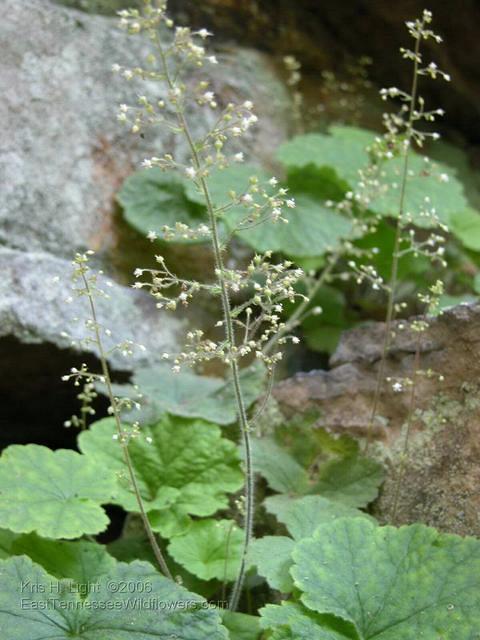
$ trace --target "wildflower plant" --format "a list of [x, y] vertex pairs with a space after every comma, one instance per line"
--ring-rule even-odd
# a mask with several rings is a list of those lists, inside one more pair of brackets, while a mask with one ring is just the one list
[[[234, 142], [258, 123], [251, 101], [223, 105], [202, 75], [206, 67], [219, 62], [206, 48], [210, 32], [174, 26], [163, 0], [143, 0], [142, 10], [121, 11], [121, 26], [131, 35], [144, 34], [152, 47], [142, 67], [113, 67], [126, 80], [146, 80], [146, 89], [135, 104], [121, 104], [117, 118], [134, 133], [148, 136], [153, 127], [165, 127], [186, 142], [187, 153], [162, 152], [143, 161], [143, 173], [174, 175], [185, 185], [184, 202], [204, 204], [194, 224], [186, 217], [147, 232], [155, 250], [165, 242], [209, 242], [215, 267], [202, 283], [178, 276], [162, 255], [156, 255], [156, 267], [136, 268], [134, 288], [149, 292], [161, 312], [183, 310], [205, 294], [217, 302], [219, 313], [208, 330], [190, 329], [180, 353], [166, 353], [155, 384], [152, 369], [135, 371], [134, 382], [160, 398], [161, 417], [145, 419], [142, 394], [133, 386], [130, 398], [113, 381], [108, 362], [113, 353], [128, 357], [145, 348], [128, 339], [117, 342], [113, 330], [99, 322], [98, 300], [109, 297], [109, 281], [91, 265], [92, 251], [74, 256], [71, 297], [86, 301], [85, 338], [71, 345], [98, 353], [101, 371], [93, 372], [84, 364], [62, 377], [79, 388], [80, 414], [66, 421], [66, 426], [79, 428], [78, 451], [52, 450], [36, 445], [11, 445], [0, 456], [0, 523], [0, 620], [6, 640], [35, 637], [151, 640], [159, 636], [189, 640], [350, 638], [385, 640], [395, 637], [470, 637], [480, 623], [480, 545], [477, 539], [444, 534], [424, 525], [380, 526], [366, 509], [378, 497], [385, 471], [380, 463], [367, 457], [356, 440], [311, 427], [315, 418], [278, 424], [265, 433], [259, 427], [285, 343], [301, 341], [293, 332], [306, 317], [323, 315], [316, 299], [324, 284], [352, 282], [387, 300], [387, 322], [376, 394], [386, 381], [395, 393], [411, 393], [391, 518], [394, 523], [415, 410], [418, 377], [437, 375], [420, 369], [420, 339], [428, 321], [422, 316], [410, 324], [418, 340], [411, 375], [385, 379], [386, 361], [394, 331], [402, 331], [407, 322], [394, 320], [406, 309], [399, 292], [399, 265], [405, 256], [417, 256], [443, 266], [448, 215], [436, 205], [449, 200], [409, 186], [421, 176], [430, 186], [451, 187], [456, 207], [462, 195], [444, 171], [414, 152], [436, 132], [423, 131], [422, 123], [434, 121], [441, 111], [427, 112], [416, 85], [422, 76], [449, 78], [432, 63], [424, 64], [419, 46], [426, 40], [440, 38], [430, 29], [431, 12], [407, 24], [416, 46], [401, 53], [413, 66], [411, 93], [389, 88], [381, 95], [401, 101], [399, 112], [385, 116], [386, 134], [380, 137], [358, 129], [333, 128], [329, 135], [305, 134], [283, 145], [278, 154], [288, 176], [282, 179], [245, 169], [244, 158]], [[336, 233], [324, 236], [321, 249], [301, 255], [296, 259], [284, 243], [263, 252], [253, 245], [273, 236], [267, 230], [299, 226], [298, 211], [321, 213], [324, 226], [337, 221]], [[394, 246], [391, 277], [385, 279], [376, 263], [380, 249], [362, 242], [384, 226], [393, 222]], [[257, 570], [249, 595], [260, 587], [274, 603], [259, 608], [258, 615], [236, 613], [247, 571]], [[125, 532], [106, 548], [93, 538], [109, 525], [105, 504], [120, 505], [128, 515]], [[441, 312], [443, 282], [439, 279], [417, 298], [429, 315]], [[237, 269], [229, 253], [234, 234], [249, 242], [256, 252]], [[259, 477], [257, 492], [269, 517], [261, 521], [261, 530], [275, 533], [254, 538], [254, 472]], [[248, 366], [253, 362], [268, 376], [267, 391], [252, 415], [249, 408], [259, 395], [257, 378], [247, 383]], [[216, 113], [213, 126], [194, 137], [189, 121], [201, 109]], [[89, 425], [100, 388], [109, 398], [108, 416]], [[227, 380], [209, 379], [194, 372], [212, 361], [219, 362]], [[223, 436], [220, 426], [233, 424], [232, 397], [241, 436], [240, 446]], [[190, 405], [162, 388], [186, 378]], [[297, 91], [299, 66], [287, 59], [291, 86]], [[302, 188], [326, 200], [321, 209], [315, 209]], [[163, 575], [137, 557], [153, 558]], [[234, 583], [226, 612], [226, 586]]]
[[[153, 47], [144, 67], [126, 68], [115, 66], [115, 70], [128, 81], [136, 77], [159, 83], [161, 96], [140, 96], [136, 105], [121, 105], [118, 119], [136, 133], [154, 126], [165, 127], [185, 139], [188, 150], [187, 159], [176, 158], [171, 152], [145, 159], [142, 164], [145, 170], [158, 169], [174, 172], [189, 181], [203, 200], [208, 218], [195, 228], [183, 223], [163, 228], [163, 240], [208, 238], [210, 242], [215, 265], [212, 282], [204, 284], [180, 278], [170, 271], [162, 255], [156, 256], [158, 269], [137, 269], [135, 287], [148, 290], [157, 302], [157, 308], [174, 311], [187, 306], [201, 289], [220, 301], [222, 316], [216, 323], [218, 339], [205, 338], [203, 330], [193, 330], [188, 333], [184, 350], [175, 354], [164, 354], [165, 359], [172, 362], [172, 373], [179, 373], [183, 366], [193, 366], [215, 359], [223, 364], [231, 377], [245, 456], [244, 541], [240, 567], [231, 595], [230, 606], [235, 611], [242, 591], [253, 528], [254, 504], [254, 477], [250, 436], [252, 425], [247, 414], [240, 373], [242, 365], [253, 357], [265, 364], [268, 375], [273, 376], [275, 364], [282, 358], [282, 351], [266, 349], [273, 337], [285, 328], [281, 316], [285, 300], [293, 302], [298, 295], [294, 286], [304, 273], [290, 261], [271, 262], [272, 252], [255, 255], [245, 270], [227, 268], [225, 258], [233, 231], [244, 231], [262, 224], [288, 224], [287, 209], [295, 207], [295, 202], [274, 176], [264, 183], [253, 175], [240, 193], [232, 189], [226, 202], [216, 202], [209, 184], [210, 175], [244, 160], [241, 153], [230, 150], [231, 144], [257, 123], [253, 102], [247, 100], [240, 104], [229, 103], [221, 107], [207, 80], [200, 80], [192, 89], [185, 80], [185, 71], [194, 66], [200, 76], [204, 66], [219, 64], [216, 56], [209, 53], [205, 43], [211, 35], [205, 28], [198, 31], [176, 26], [166, 13], [166, 3], [145, 0], [142, 12], [135, 10], [121, 11], [120, 25], [131, 35], [145, 33]], [[214, 125], [197, 139], [193, 137], [189, 114], [193, 106], [218, 112]], [[235, 216], [234, 228], [225, 235], [222, 221], [233, 212]], [[231, 304], [232, 296], [241, 292], [247, 300], [238, 305]], [[148, 237], [154, 241], [158, 235], [152, 231]], [[282, 335], [281, 343], [291, 337]]]

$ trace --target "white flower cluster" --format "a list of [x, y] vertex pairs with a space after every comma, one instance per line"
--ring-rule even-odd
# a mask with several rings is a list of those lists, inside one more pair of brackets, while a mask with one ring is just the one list
[[[253, 258], [245, 270], [235, 270], [225, 269], [220, 273], [217, 269], [215, 276], [223, 282], [224, 289], [232, 294], [240, 294], [244, 302], [231, 309], [231, 316], [238, 338], [233, 345], [223, 338], [216, 340], [204, 337], [204, 332], [200, 330], [188, 331], [185, 351], [175, 355], [164, 353], [163, 358], [172, 362], [172, 369], [175, 373], [179, 372], [182, 364], [194, 365], [214, 359], [219, 359], [226, 365], [231, 364], [232, 359], [239, 361], [244, 357], [253, 355], [270, 367], [281, 359], [281, 351], [271, 354], [267, 346], [273, 336], [285, 328], [285, 324], [282, 320], [283, 306], [284, 301], [294, 302], [300, 295], [293, 286], [304, 276], [303, 270], [296, 268], [289, 260], [273, 265], [269, 260], [272, 254], [268, 252], [262, 256], [258, 255]], [[148, 275], [150, 281], [137, 281], [134, 286], [138, 288], [146, 288], [157, 301], [157, 307], [174, 311], [180, 306], [187, 306], [198, 291], [206, 291], [214, 297], [221, 297], [222, 289], [218, 282], [211, 284], [203, 284], [178, 278], [168, 269], [162, 256], [155, 256], [161, 267], [157, 270], [151, 269], [137, 269], [134, 274], [138, 277]], [[279, 344], [284, 344], [288, 340], [298, 344], [298, 338], [286, 335], [277, 340]], [[165, 295], [173, 288], [181, 292], [170, 296]], [[216, 323], [216, 328], [224, 328], [225, 321], [221, 320]]]
[[[217, 58], [208, 52], [205, 45], [210, 34], [205, 28], [198, 31], [176, 26], [166, 15], [166, 2], [153, 7], [150, 0], [145, 0], [145, 12], [131, 11], [120, 12], [121, 26], [131, 34], [146, 32], [153, 48], [144, 68], [125, 69], [116, 64], [114, 71], [129, 80], [135, 77], [159, 81], [161, 98], [141, 95], [135, 105], [121, 105], [118, 116], [135, 134], [152, 125], [167, 127], [176, 135], [183, 135], [190, 150], [190, 157], [181, 162], [170, 152], [144, 159], [142, 166], [146, 169], [156, 168], [177, 172], [183, 180], [189, 180], [205, 202], [206, 220], [195, 227], [180, 221], [174, 225], [152, 230], [148, 235], [149, 240], [211, 240], [215, 261], [214, 281], [206, 284], [177, 277], [167, 266], [163, 256], [155, 256], [159, 267], [155, 269], [136, 269], [134, 288], [147, 290], [155, 299], [158, 308], [173, 311], [189, 305], [196, 294], [201, 291], [221, 299], [224, 316], [217, 324], [216, 333], [222, 328], [223, 335], [217, 339], [206, 338], [200, 330], [189, 331], [184, 351], [178, 355], [164, 354], [165, 359], [171, 361], [173, 371], [177, 372], [183, 364], [194, 365], [216, 358], [229, 367], [245, 358], [257, 357], [270, 368], [281, 358], [281, 352], [273, 350], [273, 337], [282, 333], [280, 343], [299, 340], [289, 335], [282, 318], [284, 300], [294, 301], [297, 296], [293, 285], [304, 275], [289, 262], [271, 264], [271, 253], [254, 257], [246, 270], [227, 269], [222, 260], [233, 234], [266, 223], [288, 222], [287, 210], [295, 208], [295, 202], [274, 176], [264, 185], [253, 175], [241, 191], [225, 188], [225, 202], [215, 202], [209, 192], [209, 180], [213, 171], [220, 172], [232, 164], [244, 162], [244, 153], [226, 145], [249, 133], [258, 121], [252, 101], [223, 104], [207, 80], [201, 79], [195, 83], [184, 74], [190, 67], [200, 69], [206, 64], [217, 64]], [[189, 126], [188, 117], [195, 107], [217, 112], [209, 130], [194, 140]], [[244, 301], [233, 309], [229, 299], [235, 295]], [[290, 70], [295, 73], [293, 61]]]

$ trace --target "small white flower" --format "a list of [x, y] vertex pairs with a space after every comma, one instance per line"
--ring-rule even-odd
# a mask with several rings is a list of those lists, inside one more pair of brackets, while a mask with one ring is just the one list
[[243, 106], [248, 110], [252, 110], [253, 108], [253, 104], [252, 102], [248, 100], [243, 103]]
[[141, 164], [142, 167], [145, 168], [149, 169], [153, 167], [152, 162], [150, 159], [144, 159]]
[[295, 208], [296, 204], [294, 199], [293, 198], [291, 199], [286, 200], [286, 204], [288, 208]]
[[197, 173], [194, 167], [187, 167], [185, 170], [186, 175], [191, 179], [193, 179], [196, 177]]
[[268, 181], [271, 186], [276, 186], [278, 183], [278, 181], [276, 177], [273, 177]]
[[241, 201], [245, 204], [251, 204], [253, 201], [253, 197], [250, 195], [252, 194], [247, 193], [241, 197]]
[[397, 393], [402, 391], [403, 389], [403, 387], [401, 383], [399, 382], [395, 382], [392, 386], [393, 391]]
[[147, 235], [147, 239], [151, 241], [151, 242], [155, 241], [158, 237], [157, 233], [155, 231], [151, 230], [152, 231], [149, 231]]
[[439, 178], [440, 180], [440, 182], [447, 183], [449, 181], [449, 177], [448, 174], [444, 173], [442, 173]]
[[213, 34], [206, 29], [205, 28], [201, 28], [197, 33], [202, 39], [206, 39], [207, 37], [211, 37]]
[[298, 337], [294, 336], [293, 338], [292, 336], [292, 343], [297, 344], [301, 343], [300, 342], [300, 339]]
[[243, 152], [239, 152], [234, 155], [234, 158], [235, 162], [243, 162], [244, 160], [244, 156]]
[[218, 60], [217, 60], [216, 56], [212, 55], [213, 56], [208, 56], [206, 59], [212, 64], [218, 64]]

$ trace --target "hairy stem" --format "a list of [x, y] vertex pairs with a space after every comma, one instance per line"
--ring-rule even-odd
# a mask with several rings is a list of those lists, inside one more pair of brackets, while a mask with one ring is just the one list
[[159, 546], [147, 516], [137, 481], [127, 444], [123, 440], [123, 435], [120, 416], [117, 409], [115, 397], [113, 391], [109, 367], [100, 334], [95, 305], [93, 299], [93, 294], [88, 281], [83, 272], [82, 277], [89, 301], [95, 336], [100, 358], [102, 371], [106, 386], [109, 400], [115, 422], [119, 440], [132, 487], [135, 495], [143, 524], [154, 554], [157, 561], [163, 574], [173, 580], [173, 577], [169, 569], [164, 556]]
[[[232, 381], [237, 408], [237, 413], [245, 455], [245, 510], [244, 529], [245, 535], [239, 571], [232, 590], [229, 603], [229, 609], [235, 611], [238, 605], [242, 590], [247, 566], [247, 556], [253, 532], [254, 504], [254, 477], [250, 429], [240, 381], [240, 372], [236, 356], [235, 334], [232, 321], [230, 300], [224, 274], [225, 270], [215, 209], [211, 197], [207, 181], [201, 174], [202, 167], [199, 154], [187, 121], [181, 107], [177, 106], [176, 113], [179, 125], [185, 137], [192, 155], [193, 166], [200, 176], [198, 182], [205, 201], [210, 225], [216, 277], [220, 290], [226, 339], [229, 346]], [[165, 78], [170, 90], [174, 87], [163, 48], [157, 34], [156, 43], [161, 59]]]

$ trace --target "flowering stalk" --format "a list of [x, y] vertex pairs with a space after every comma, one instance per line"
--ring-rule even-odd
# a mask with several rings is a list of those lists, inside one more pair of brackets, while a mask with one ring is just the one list
[[[117, 439], [121, 447], [132, 489], [136, 498], [143, 525], [153, 551], [154, 555], [163, 574], [173, 580], [173, 578], [150, 524], [144, 506], [128, 447], [128, 441], [122, 428], [119, 403], [113, 392], [111, 377], [106, 353], [101, 336], [94, 299], [95, 294], [100, 295], [105, 295], [103, 291], [96, 286], [97, 278], [95, 274], [89, 274], [88, 255], [78, 253], [73, 263], [75, 268], [73, 276], [74, 281], [81, 280], [83, 287], [75, 290], [77, 294], [88, 298], [91, 320], [86, 322], [87, 328], [92, 332], [93, 338], [89, 341], [96, 346], [100, 358], [102, 374], [101, 376], [88, 372], [85, 366], [80, 370], [73, 369], [71, 374], [63, 377], [64, 381], [73, 378], [77, 385], [80, 379], [86, 379], [88, 384], [92, 384], [95, 379], [99, 382], [105, 384], [110, 405], [109, 413], [113, 416], [117, 431]], [[89, 256], [94, 252], [88, 251]]]
[[[120, 13], [122, 26], [131, 34], [146, 32], [155, 50], [146, 60], [153, 68], [122, 69], [115, 64], [115, 70], [128, 80], [135, 76], [160, 81], [165, 85], [166, 95], [161, 100], [140, 96], [137, 108], [121, 104], [119, 120], [130, 126], [135, 134], [147, 125], [163, 125], [186, 140], [189, 157], [186, 164], [169, 153], [144, 160], [143, 165], [147, 170], [153, 167], [179, 172], [184, 180], [191, 180], [204, 202], [208, 223], [192, 228], [184, 223], [177, 223], [173, 228], [162, 227], [163, 240], [188, 239], [210, 240], [214, 262], [214, 284], [204, 284], [179, 278], [168, 269], [162, 256], [156, 256], [159, 269], [136, 269], [135, 276], [149, 275], [152, 282], [138, 281], [133, 285], [137, 288], [147, 288], [158, 303], [156, 307], [174, 311], [179, 305], [187, 306], [198, 291], [203, 290], [220, 299], [223, 318], [214, 326], [223, 328], [223, 339], [216, 341], [204, 339], [202, 330], [188, 331], [186, 349], [177, 355], [163, 354], [166, 360], [173, 360], [172, 373], [178, 373], [182, 365], [194, 366], [199, 363], [218, 358], [228, 369], [232, 382], [244, 454], [245, 487], [242, 514], [244, 518], [244, 540], [239, 571], [230, 596], [230, 610], [236, 610], [241, 596], [247, 565], [248, 551], [253, 532], [254, 504], [254, 477], [250, 436], [251, 431], [240, 380], [240, 360], [252, 354], [264, 364], [272, 376], [275, 363], [283, 356], [280, 352], [271, 354], [266, 348], [269, 339], [283, 327], [279, 316], [284, 298], [294, 302], [296, 295], [293, 285], [304, 273], [289, 262], [270, 264], [271, 252], [254, 256], [245, 271], [226, 269], [224, 255], [234, 231], [245, 230], [268, 221], [281, 223], [286, 221], [282, 214], [282, 206], [295, 207], [294, 200], [286, 198], [286, 189], [276, 189], [278, 182], [273, 176], [263, 188], [256, 177], [251, 177], [243, 193], [229, 192], [227, 203], [214, 202], [209, 185], [209, 175], [213, 169], [220, 171], [243, 160], [243, 153], [238, 152], [229, 157], [223, 151], [227, 139], [241, 137], [257, 120], [250, 100], [238, 105], [230, 103], [223, 109], [210, 131], [200, 139], [195, 139], [186, 114], [188, 101], [200, 107], [216, 109], [218, 105], [213, 91], [209, 90], [207, 81], [200, 81], [190, 94], [182, 77], [185, 68], [217, 63], [216, 56], [207, 55], [203, 42], [211, 35], [205, 28], [195, 33], [184, 27], [176, 27], [166, 14], [166, 1], [160, 0], [154, 6], [150, 0], [144, 0], [144, 13], [129, 9]], [[226, 225], [231, 235], [222, 240], [223, 222], [232, 211], [246, 214], [233, 218], [234, 224]], [[160, 38], [159, 28], [173, 29], [172, 41], [166, 46]], [[236, 306], [232, 305], [230, 294], [247, 293], [247, 300]], [[153, 241], [159, 236], [153, 229], [147, 236]]]
[[[387, 289], [387, 306], [384, 337], [371, 414], [367, 429], [366, 452], [372, 441], [373, 430], [385, 376], [386, 362], [392, 339], [392, 325], [398, 306], [395, 301], [397, 292], [399, 260], [406, 252], [401, 250], [404, 229], [412, 221], [411, 216], [406, 215], [405, 206], [409, 173], [409, 164], [411, 148], [414, 142], [421, 146], [428, 135], [434, 140], [438, 139], [439, 134], [421, 132], [415, 128], [415, 123], [420, 120], [435, 121], [435, 115], [443, 115], [443, 110], [439, 109], [432, 112], [425, 111], [423, 98], [418, 96], [418, 80], [421, 75], [427, 75], [434, 79], [439, 75], [449, 82], [450, 77], [439, 69], [434, 62], [422, 68], [421, 41], [432, 38], [437, 42], [441, 42], [441, 38], [428, 28], [433, 16], [430, 11], [425, 10], [421, 19], [407, 23], [407, 27], [415, 42], [414, 50], [401, 49], [404, 58], [411, 60], [413, 64], [411, 93], [407, 94], [395, 88], [381, 90], [382, 99], [399, 97], [403, 104], [400, 114], [393, 116], [385, 116], [387, 133], [384, 139], [392, 144], [397, 143], [402, 127], [404, 132], [401, 142], [401, 151], [403, 155], [403, 166], [401, 174], [400, 189], [390, 280]], [[436, 255], [428, 254], [432, 258], [443, 256], [443, 248], [439, 248]], [[433, 212], [433, 221], [445, 230], [445, 225], [441, 225]], [[413, 229], [410, 233], [411, 244], [415, 245]], [[408, 112], [407, 120], [402, 119], [404, 111]], [[435, 241], [440, 242], [442, 237], [434, 236]], [[416, 249], [423, 254], [422, 247], [417, 245]]]

